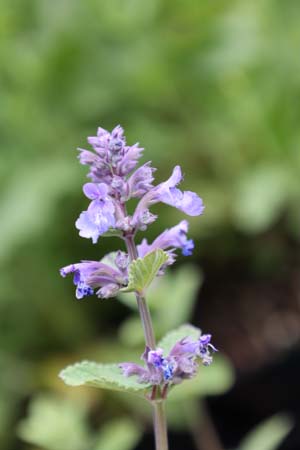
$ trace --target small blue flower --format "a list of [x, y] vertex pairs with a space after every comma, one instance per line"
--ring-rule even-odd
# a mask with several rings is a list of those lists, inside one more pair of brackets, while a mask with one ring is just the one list
[[188, 239], [182, 248], [182, 255], [184, 256], [188, 256], [192, 255], [194, 247], [194, 242], [191, 238], [189, 241]]

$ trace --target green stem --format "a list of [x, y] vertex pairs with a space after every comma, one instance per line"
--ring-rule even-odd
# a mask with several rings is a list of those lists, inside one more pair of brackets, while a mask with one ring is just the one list
[[[147, 346], [151, 349], [155, 349], [156, 345], [152, 322], [150, 312], [146, 301], [144, 297], [136, 293], [136, 298], [139, 312], [141, 319], [144, 332], [145, 340]], [[133, 236], [126, 236], [125, 240], [130, 260], [132, 261], [138, 257], [137, 250], [135, 245]]]
[[[165, 402], [163, 398], [156, 400], [152, 399], [151, 403], [153, 407], [153, 419], [154, 423], [155, 445], [156, 450], [168, 450], [168, 445], [167, 428], [166, 417], [164, 407]], [[139, 312], [144, 332], [145, 342], [150, 349], [155, 349], [156, 345], [152, 322], [150, 312], [145, 298], [142, 296], [136, 293], [136, 298]], [[131, 261], [137, 259], [138, 255], [133, 235], [124, 237], [129, 257]]]
[[165, 411], [164, 404], [166, 403], [163, 401], [157, 401], [153, 403], [153, 412], [154, 422], [155, 440], [156, 450], [168, 450], [168, 444], [167, 427]]

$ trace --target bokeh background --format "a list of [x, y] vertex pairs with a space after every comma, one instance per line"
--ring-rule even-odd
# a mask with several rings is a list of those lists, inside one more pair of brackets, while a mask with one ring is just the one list
[[[176, 272], [170, 270], [168, 286], [160, 289], [161, 303], [169, 296], [168, 307], [158, 317], [175, 314], [179, 323], [183, 317], [211, 334], [222, 355], [212, 371], [217, 380], [214, 386], [193, 393], [193, 411], [183, 428], [175, 417], [170, 435], [172, 447], [208, 450], [233, 449], [300, 449], [299, 413], [300, 269], [299, 247], [300, 235], [300, 139], [299, 116], [300, 86], [300, 9], [298, 0], [184, 0], [49, 0], [0, 0], [0, 72], [0, 186], [0, 447], [6, 450], [103, 450], [152, 448], [150, 418], [137, 412], [130, 399], [112, 397], [107, 393], [65, 387], [56, 375], [66, 364], [88, 356], [105, 362], [137, 350], [140, 344], [135, 312], [117, 300], [98, 301], [95, 297], [77, 303], [71, 281], [59, 278], [58, 268], [81, 259], [98, 259], [120, 244], [113, 239], [100, 241], [99, 246], [79, 237], [73, 223], [87, 203], [80, 189], [86, 178], [86, 168], [78, 165], [76, 147], [86, 147], [86, 136], [94, 135], [98, 125], [111, 130], [119, 122], [125, 129], [129, 144], [139, 141], [145, 149], [144, 161], [153, 160], [158, 182], [168, 177], [174, 165], [180, 163], [187, 179], [183, 187], [200, 193], [206, 205], [205, 216], [191, 220], [190, 233], [196, 243], [195, 255], [187, 260], [179, 258]], [[183, 218], [179, 210], [157, 206], [158, 220], [147, 233], [150, 239]], [[171, 302], [172, 288], [180, 277], [180, 297]], [[249, 444], [249, 432], [265, 443]], [[177, 409], [182, 409], [185, 401], [178, 399]], [[121, 442], [112, 444], [115, 436], [122, 436]]]

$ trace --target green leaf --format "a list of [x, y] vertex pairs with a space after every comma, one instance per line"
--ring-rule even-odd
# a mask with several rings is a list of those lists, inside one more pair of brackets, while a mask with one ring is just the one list
[[201, 330], [189, 324], [184, 324], [178, 328], [166, 334], [158, 344], [158, 348], [159, 347], [163, 349], [165, 354], [168, 354], [173, 346], [180, 340], [186, 337], [190, 337], [196, 340], [197, 339], [199, 338], [201, 334]]
[[149, 286], [157, 274], [162, 265], [168, 260], [168, 256], [163, 250], [159, 249], [150, 253], [143, 258], [139, 258], [135, 260], [130, 264], [129, 269], [129, 282], [127, 287], [120, 290], [123, 292], [132, 292], [134, 291], [142, 294], [144, 290]]
[[78, 450], [89, 449], [90, 435], [85, 421], [86, 415], [86, 408], [84, 404], [72, 401], [61, 399], [55, 396], [46, 395], [36, 396], [30, 404], [29, 411], [29, 415], [26, 419], [22, 420], [18, 427], [18, 435], [24, 440], [37, 446], [50, 450]]
[[293, 421], [287, 416], [282, 414], [278, 414], [265, 421], [259, 425], [245, 437], [242, 442], [238, 448], [238, 450], [273, 450], [277, 449], [279, 445], [291, 429], [293, 425]]
[[103, 426], [102, 426], [95, 443], [93, 447], [94, 450], [129, 450], [134, 449], [141, 437], [141, 431], [137, 423], [129, 419], [125, 418], [119, 418], [119, 419], [111, 421]]
[[100, 364], [88, 361], [83, 361], [67, 367], [60, 372], [59, 376], [67, 385], [74, 386], [89, 386], [106, 389], [121, 391], [127, 391], [137, 393], [143, 393], [151, 384], [142, 384], [136, 381], [136, 377], [125, 377], [117, 364]]

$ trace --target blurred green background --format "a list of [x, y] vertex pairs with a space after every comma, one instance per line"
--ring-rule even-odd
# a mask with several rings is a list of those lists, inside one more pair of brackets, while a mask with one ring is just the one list
[[[299, 272], [300, 210], [300, 134], [299, 121], [300, 75], [299, 40], [300, 9], [298, 0], [214, 0], [150, 0], [0, 0], [0, 99], [0, 237], [0, 447], [9, 450], [32, 448], [17, 438], [14, 431], [17, 425], [28, 413], [28, 404], [44, 391], [55, 392], [59, 399], [76, 395], [57, 379], [57, 372], [66, 363], [97, 352], [106, 337], [115, 343], [116, 328], [131, 312], [115, 299], [102, 302], [93, 297], [81, 303], [75, 301], [71, 280], [62, 280], [57, 272], [60, 267], [82, 259], [98, 259], [108, 251], [118, 248], [118, 241], [102, 239], [97, 247], [78, 236], [74, 221], [87, 204], [81, 190], [87, 170], [76, 161], [77, 146], [87, 148], [86, 137], [95, 134], [97, 126], [111, 129], [119, 123], [124, 127], [129, 145], [137, 141], [145, 148], [144, 161], [152, 160], [159, 182], [169, 176], [174, 165], [180, 163], [187, 178], [183, 188], [196, 191], [203, 197], [206, 207], [203, 218], [191, 220], [191, 234], [198, 247], [190, 261], [201, 267], [204, 275], [204, 292], [190, 319], [199, 326], [207, 325], [216, 336], [218, 347], [230, 356], [235, 367], [247, 370], [246, 360], [231, 347], [230, 301], [225, 307], [227, 283], [242, 286], [245, 278], [263, 281], [267, 294], [258, 293], [268, 300], [274, 280], [284, 280], [292, 305], [299, 292], [299, 283], [295, 285]], [[159, 219], [146, 234], [151, 238], [184, 218], [176, 209], [158, 206]], [[256, 289], [249, 291], [247, 283], [247, 302], [242, 314], [249, 315], [255, 309], [256, 315], [250, 325], [261, 324]], [[297, 307], [289, 317], [287, 348], [299, 340], [299, 311]], [[216, 318], [222, 308], [229, 313], [219, 328]], [[205, 293], [216, 300], [211, 308], [205, 306]], [[91, 414], [93, 403], [89, 394], [83, 394]], [[259, 361], [264, 364], [264, 353]]]

